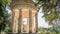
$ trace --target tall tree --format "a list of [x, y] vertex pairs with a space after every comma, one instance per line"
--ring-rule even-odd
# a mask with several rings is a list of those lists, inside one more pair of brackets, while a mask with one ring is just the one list
[[6, 5], [8, 5], [10, 1], [8, 0], [0, 0], [0, 32], [2, 29], [3, 31], [5, 27], [7, 22], [9, 21], [7, 19], [8, 15], [8, 14], [6, 10]]

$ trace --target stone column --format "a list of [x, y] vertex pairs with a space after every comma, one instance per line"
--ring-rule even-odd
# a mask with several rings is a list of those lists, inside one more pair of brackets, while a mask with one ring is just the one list
[[38, 31], [38, 13], [37, 11], [35, 16], [36, 26], [36, 34]]
[[[11, 22], [12, 26], [11, 24], [12, 32], [14, 33], [18, 33], [18, 19], [19, 11], [14, 10], [12, 16], [12, 24]], [[18, 14], [17, 15], [17, 13], [18, 13]]]
[[29, 10], [29, 33], [32, 33], [32, 12], [33, 11]]
[[12, 28], [12, 32], [15, 33], [16, 33], [16, 20], [15, 13], [14, 11], [13, 16], [12, 21], [13, 19], [12, 25], [13, 23]]
[[21, 29], [22, 23], [22, 12], [20, 8], [19, 12], [19, 16], [18, 23], [18, 33], [21, 33]]

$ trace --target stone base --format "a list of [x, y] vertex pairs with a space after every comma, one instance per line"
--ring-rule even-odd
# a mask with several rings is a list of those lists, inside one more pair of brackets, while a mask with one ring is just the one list
[[39, 34], [37, 33], [7, 33], [10, 34]]

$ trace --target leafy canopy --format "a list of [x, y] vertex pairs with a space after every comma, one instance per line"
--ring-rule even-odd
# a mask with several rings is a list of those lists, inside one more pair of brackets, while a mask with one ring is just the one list
[[43, 6], [43, 11], [44, 9], [43, 14], [45, 15], [42, 15], [46, 18], [44, 19], [50, 23], [52, 23], [54, 20], [59, 19], [60, 19], [60, 15], [59, 17], [60, 11], [57, 11], [57, 8], [56, 8], [60, 2], [60, 0], [35, 0], [38, 1], [37, 5], [39, 5]]

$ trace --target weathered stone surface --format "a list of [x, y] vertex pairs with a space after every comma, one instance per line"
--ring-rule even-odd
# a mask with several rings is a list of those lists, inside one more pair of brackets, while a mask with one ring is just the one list
[[[38, 29], [37, 15], [36, 14], [37, 14], [37, 9], [34, 3], [32, 0], [14, 0], [11, 4], [10, 6], [11, 6], [12, 12], [13, 13], [13, 19], [12, 19], [11, 29], [12, 29], [12, 32], [16, 32], [16, 33], [11, 33], [11, 34], [17, 34], [20, 33], [20, 34], [34, 34], [34, 32], [37, 32], [37, 29]], [[21, 33], [21, 32], [29, 32], [29, 33]], [[23, 24], [23, 23], [27, 23], [27, 24]], [[19, 32], [17, 33], [17, 32]], [[36, 18], [35, 17], [36, 17]], [[24, 19], [25, 19], [25, 20]], [[24, 20], [24, 21], [23, 20]], [[34, 23], [35, 23], [35, 24]], [[36, 27], [35, 27], [36, 26]]]

